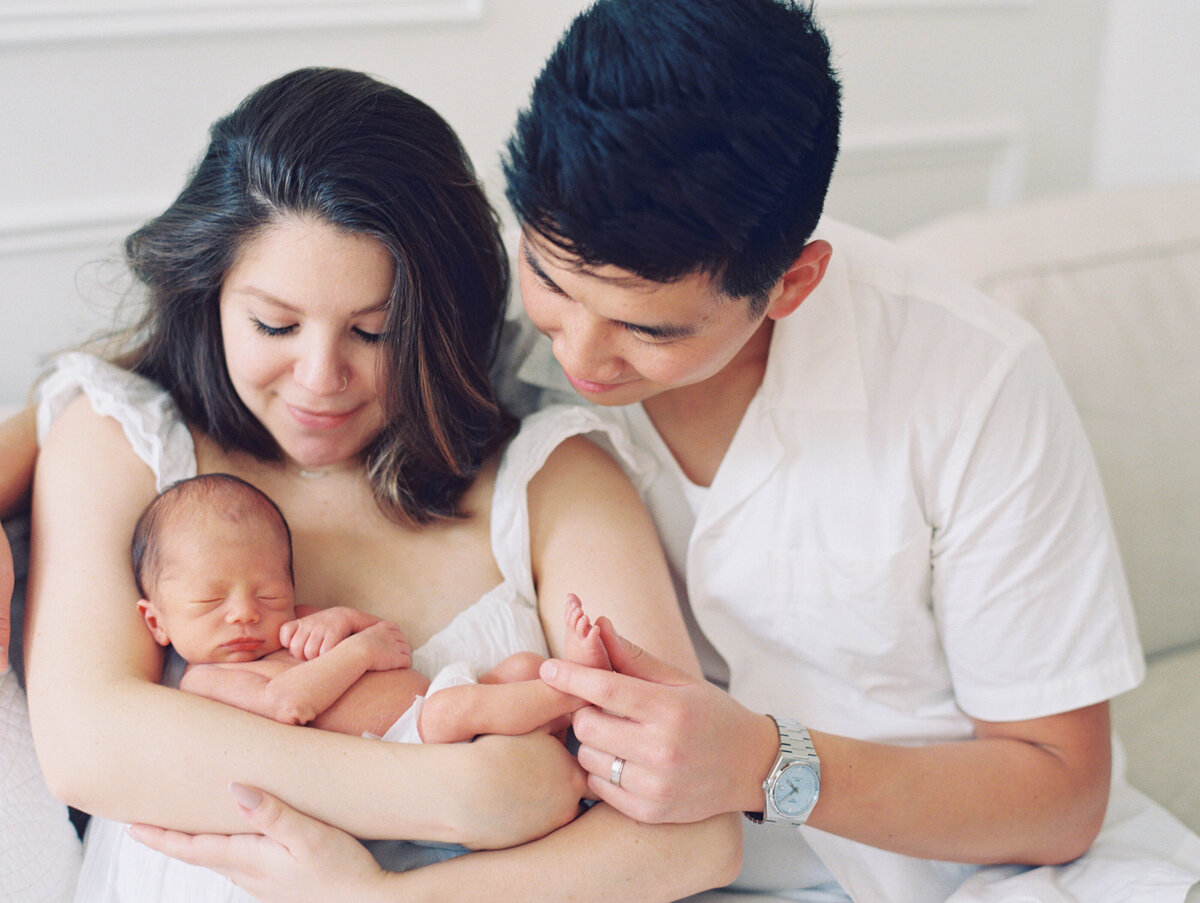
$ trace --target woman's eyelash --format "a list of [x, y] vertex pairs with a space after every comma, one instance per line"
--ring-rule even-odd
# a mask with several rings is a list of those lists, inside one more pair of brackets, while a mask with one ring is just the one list
[[293, 326], [279, 327], [270, 326], [252, 316], [250, 319], [255, 329], [260, 333], [267, 336], [281, 336], [286, 335], [292, 331]]
[[[267, 336], [276, 337], [288, 335], [295, 329], [294, 325], [279, 327], [269, 325], [252, 316], [250, 318], [254, 328], [259, 333]], [[382, 333], [374, 333], [355, 327], [352, 331], [358, 339], [367, 344], [375, 344], [382, 340]]]

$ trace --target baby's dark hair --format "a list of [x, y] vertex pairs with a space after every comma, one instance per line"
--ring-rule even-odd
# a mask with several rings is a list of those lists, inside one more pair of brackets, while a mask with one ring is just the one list
[[281, 510], [265, 493], [239, 477], [222, 473], [212, 473], [177, 481], [165, 489], [142, 512], [135, 527], [131, 544], [132, 565], [139, 592], [143, 598], [148, 598], [147, 587], [157, 575], [161, 565], [161, 533], [168, 522], [188, 505], [220, 503], [223, 513], [236, 519], [247, 517], [263, 517], [277, 522], [286, 541], [289, 579], [294, 580], [292, 541], [289, 525]]

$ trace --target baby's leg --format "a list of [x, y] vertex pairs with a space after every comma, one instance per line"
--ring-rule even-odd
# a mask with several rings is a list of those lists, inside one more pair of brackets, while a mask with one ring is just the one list
[[419, 735], [425, 743], [442, 743], [468, 741], [481, 734], [499, 734], [518, 735], [545, 728], [553, 732], [566, 728], [568, 715], [585, 703], [552, 688], [538, 678], [505, 683], [483, 683], [448, 687], [429, 696], [425, 701], [418, 720]]
[[564, 645], [564, 659], [590, 667], [608, 670], [612, 669], [611, 663], [596, 626], [590, 620], [583, 610], [582, 603], [576, 595], [569, 593], [564, 611], [566, 630]]

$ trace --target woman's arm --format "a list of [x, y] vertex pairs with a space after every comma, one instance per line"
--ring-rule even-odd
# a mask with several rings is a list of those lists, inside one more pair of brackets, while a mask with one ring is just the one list
[[138, 614], [128, 546], [135, 518], [156, 493], [151, 473], [131, 451], [118, 423], [96, 415], [82, 398], [61, 415], [46, 440], [36, 470], [27, 632], [29, 701], [36, 746], [50, 789], [61, 799], [81, 809], [118, 820], [150, 822], [192, 831], [237, 830], [242, 827], [226, 791], [231, 780], [256, 784], [357, 835], [370, 838], [407, 837], [503, 846], [540, 835], [574, 818], [584, 782], [573, 760], [551, 737], [489, 738], [487, 743], [434, 747], [386, 744], [336, 733], [281, 725], [202, 698], [159, 686], [162, 656]]
[[[385, 874], [353, 850], [343, 835], [271, 799], [248, 816], [253, 827], [267, 836], [193, 837], [141, 827], [137, 836], [150, 845], [192, 862], [218, 868], [264, 902], [345, 899], [355, 903], [481, 900], [558, 903], [562, 900], [608, 902], [616, 900], [669, 901], [733, 881], [741, 867], [741, 815], [727, 814], [685, 825], [642, 825], [602, 803], [548, 836], [516, 848], [469, 855], [401, 874]], [[641, 640], [686, 670], [677, 673], [702, 682], [653, 526], [635, 491], [613, 461], [585, 440], [573, 439], [558, 448], [529, 487], [532, 556], [543, 620], [552, 652], [562, 654], [565, 631], [563, 608], [568, 592], [578, 593], [591, 613], [622, 619]]]
[[35, 420], [35, 409], [30, 406], [0, 423], [0, 518], [6, 518], [23, 509], [28, 503], [36, 458], [38, 453]]
[[[563, 613], [569, 592], [580, 596], [590, 616], [611, 618], [638, 641], [697, 679], [702, 679], [653, 522], [630, 482], [614, 461], [585, 438], [564, 441], [529, 485], [532, 560], [543, 624], [552, 654], [563, 655], [566, 626]], [[741, 815], [727, 814], [688, 826], [640, 824], [606, 805], [597, 805], [574, 823], [548, 837], [487, 861], [450, 862], [465, 875], [491, 873], [493, 886], [505, 888], [499, 899], [668, 900], [731, 882], [741, 868]], [[529, 880], [531, 874], [554, 875], [548, 887]], [[570, 862], [572, 868], [547, 871], [554, 862]]]

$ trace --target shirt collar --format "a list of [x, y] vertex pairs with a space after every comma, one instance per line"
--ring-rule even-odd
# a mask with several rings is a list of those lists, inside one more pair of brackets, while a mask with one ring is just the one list
[[[860, 411], [866, 409], [866, 396], [860, 346], [852, 298], [849, 269], [838, 241], [830, 237], [833, 253], [822, 281], [793, 314], [775, 323], [766, 369], [760, 394], [773, 407], [798, 410], [843, 410]], [[824, 237], [819, 229], [816, 238]]]

